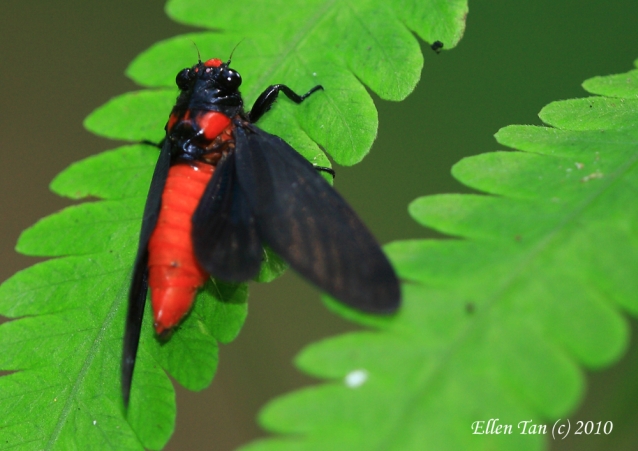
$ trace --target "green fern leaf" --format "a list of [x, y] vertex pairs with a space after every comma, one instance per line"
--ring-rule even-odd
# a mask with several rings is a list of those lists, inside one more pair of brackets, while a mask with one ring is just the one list
[[[246, 315], [247, 286], [210, 282], [199, 295], [192, 311], [167, 343], [160, 342], [153, 335], [150, 306], [145, 317], [129, 411], [123, 409], [120, 386], [120, 365], [126, 297], [145, 198], [158, 151], [152, 146], [137, 144], [117, 148], [72, 165], [55, 179], [50, 187], [56, 193], [73, 199], [98, 198], [95, 202], [80, 203], [40, 221], [21, 235], [17, 249], [28, 256], [57, 257], [18, 273], [0, 287], [0, 315], [15, 319], [0, 326], [0, 369], [14, 372], [0, 379], [0, 428], [5, 448], [26, 450], [53, 449], [94, 449], [135, 450], [163, 448], [174, 429], [175, 395], [167, 373], [187, 388], [197, 391], [209, 384], [216, 370], [218, 342], [229, 342], [238, 334]], [[416, 2], [393, 5], [379, 0], [341, 4], [328, 1], [312, 2], [292, 8], [283, 3], [244, 2], [219, 6], [210, 2], [175, 0], [168, 4], [169, 13], [179, 21], [208, 28], [233, 27], [223, 33], [203, 32], [181, 36], [156, 44], [133, 62], [126, 73], [148, 89], [119, 96], [93, 112], [85, 121], [86, 128], [100, 136], [136, 142], [161, 140], [167, 116], [177, 94], [173, 79], [177, 71], [194, 63], [196, 54], [191, 44], [194, 40], [205, 57], [225, 57], [242, 38], [247, 38], [235, 52], [233, 64], [246, 79], [242, 90], [248, 106], [269, 83], [285, 82], [299, 92], [321, 83], [326, 90], [298, 107], [282, 100], [264, 120], [263, 127], [285, 138], [315, 164], [330, 166], [323, 147], [341, 164], [353, 164], [365, 157], [376, 134], [377, 113], [363, 83], [386, 99], [401, 100], [413, 90], [421, 72], [422, 56], [413, 31], [428, 41], [442, 40], [449, 49], [461, 39], [467, 7], [465, 0]], [[271, 281], [286, 266], [272, 254], [258, 279]]]
[[[497, 141], [520, 152], [494, 152], [464, 159], [452, 169], [456, 179], [486, 194], [427, 196], [412, 202], [409, 212], [419, 223], [460, 239], [400, 241], [386, 247], [404, 281], [404, 306], [395, 318], [382, 321], [348, 310], [332, 301], [330, 305], [361, 324], [372, 326], [377, 330], [351, 333], [311, 345], [297, 358], [297, 365], [309, 374], [331, 381], [277, 398], [262, 411], [260, 423], [270, 431], [286, 435], [254, 442], [241, 449], [247, 451], [351, 449], [355, 450], [543, 450], [552, 427], [543, 435], [529, 434], [531, 426], [566, 417], [583, 396], [584, 380], [581, 367], [600, 368], [618, 360], [628, 343], [628, 325], [620, 310], [638, 311], [638, 280], [634, 275], [638, 262], [636, 188], [638, 181], [636, 142], [638, 138], [638, 102], [635, 70], [627, 74], [595, 78], [584, 83], [586, 89], [615, 97], [594, 97], [551, 103], [539, 113], [547, 127], [511, 126], [498, 131]], [[486, 429], [488, 420], [498, 418], [500, 425], [512, 425], [512, 434], [472, 434]], [[530, 421], [522, 435], [523, 421]]]

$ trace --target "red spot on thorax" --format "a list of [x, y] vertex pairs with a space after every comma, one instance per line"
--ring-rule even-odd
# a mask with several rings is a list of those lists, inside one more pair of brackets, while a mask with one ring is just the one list
[[208, 275], [199, 265], [194, 254], [191, 233], [192, 227], [191, 218], [214, 171], [214, 167], [208, 164], [199, 162], [177, 163], [170, 168], [162, 198], [162, 204], [157, 224], [151, 236], [148, 247], [149, 255], [149, 280], [156, 333], [160, 334], [176, 326], [191, 308], [197, 289], [203, 285]]
[[174, 110], [170, 115], [166, 127], [166, 132], [170, 132], [175, 125], [180, 121], [189, 121], [191, 117], [190, 110], [186, 110], [183, 114], [178, 110]]
[[212, 59], [210, 59], [205, 62], [204, 61], [204, 66], [207, 67], [220, 67], [223, 63], [220, 59], [214, 58]]
[[227, 128], [230, 123], [230, 118], [222, 113], [213, 111], [212, 111], [199, 115], [197, 118], [197, 123], [206, 138], [211, 141], [221, 134], [223, 130]]
[[176, 113], [172, 113], [170, 114], [168, 122], [166, 126], [166, 130], [169, 131], [171, 130], [178, 120], [178, 115], [174, 114]]

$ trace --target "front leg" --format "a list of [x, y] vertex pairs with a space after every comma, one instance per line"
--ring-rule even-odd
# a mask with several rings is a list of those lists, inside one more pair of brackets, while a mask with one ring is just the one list
[[296, 94], [292, 89], [285, 85], [281, 84], [269, 86], [258, 98], [255, 102], [251, 110], [248, 114], [248, 118], [251, 123], [257, 122], [272, 106], [276, 100], [279, 93], [281, 91], [291, 100], [298, 104], [315, 92], [324, 88], [320, 85], [316, 86], [303, 95]]

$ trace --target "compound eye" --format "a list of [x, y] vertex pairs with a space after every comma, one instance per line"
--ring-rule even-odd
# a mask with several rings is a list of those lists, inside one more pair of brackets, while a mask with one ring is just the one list
[[179, 72], [176, 77], [176, 83], [179, 89], [183, 91], [188, 90], [190, 87], [192, 76], [191, 69], [186, 68]]
[[221, 72], [219, 78], [222, 85], [226, 88], [232, 90], [237, 90], [241, 84], [242, 80], [240, 74], [232, 69], [224, 68]]

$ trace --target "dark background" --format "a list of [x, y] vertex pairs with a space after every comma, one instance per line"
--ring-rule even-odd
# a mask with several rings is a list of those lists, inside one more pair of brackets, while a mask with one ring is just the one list
[[[436, 55], [424, 44], [425, 62], [422, 80], [414, 93], [403, 103], [390, 103], [375, 98], [380, 118], [379, 135], [370, 156], [355, 168], [338, 168], [336, 185], [382, 242], [437, 235], [412, 223], [406, 211], [408, 201], [425, 194], [468, 191], [450, 176], [450, 166], [462, 157], [499, 149], [492, 136], [499, 128], [509, 124], [540, 124], [537, 113], [549, 101], [586, 96], [580, 85], [588, 77], [628, 71], [638, 56], [638, 2], [601, 0], [512, 2], [504, 0], [471, 2], [466, 35], [455, 50]], [[93, 136], [82, 128], [83, 117], [112, 97], [136, 88], [122, 73], [132, 58], [155, 42], [192, 29], [171, 22], [163, 13], [163, 2], [150, 0], [95, 2], [75, 0], [2, 0], [0, 7], [0, 88], [2, 119], [0, 123], [0, 281], [36, 261], [16, 254], [13, 249], [19, 232], [41, 218], [70, 204], [47, 191], [50, 180], [73, 161], [116, 147], [116, 143]], [[274, 283], [251, 287], [250, 316], [238, 340], [222, 348], [220, 369], [211, 388], [197, 394], [178, 389], [178, 416], [176, 432], [166, 450], [229, 450], [263, 433], [254, 423], [257, 409], [272, 397], [313, 381], [295, 371], [290, 361], [304, 344], [353, 327], [328, 313], [320, 303], [317, 291], [289, 272]], [[637, 443], [631, 433], [636, 423], [636, 359], [627, 357], [619, 366], [590, 376], [590, 393], [581, 410], [571, 415], [573, 420], [614, 421], [616, 427], [611, 437], [568, 439], [554, 449], [635, 449]]]

